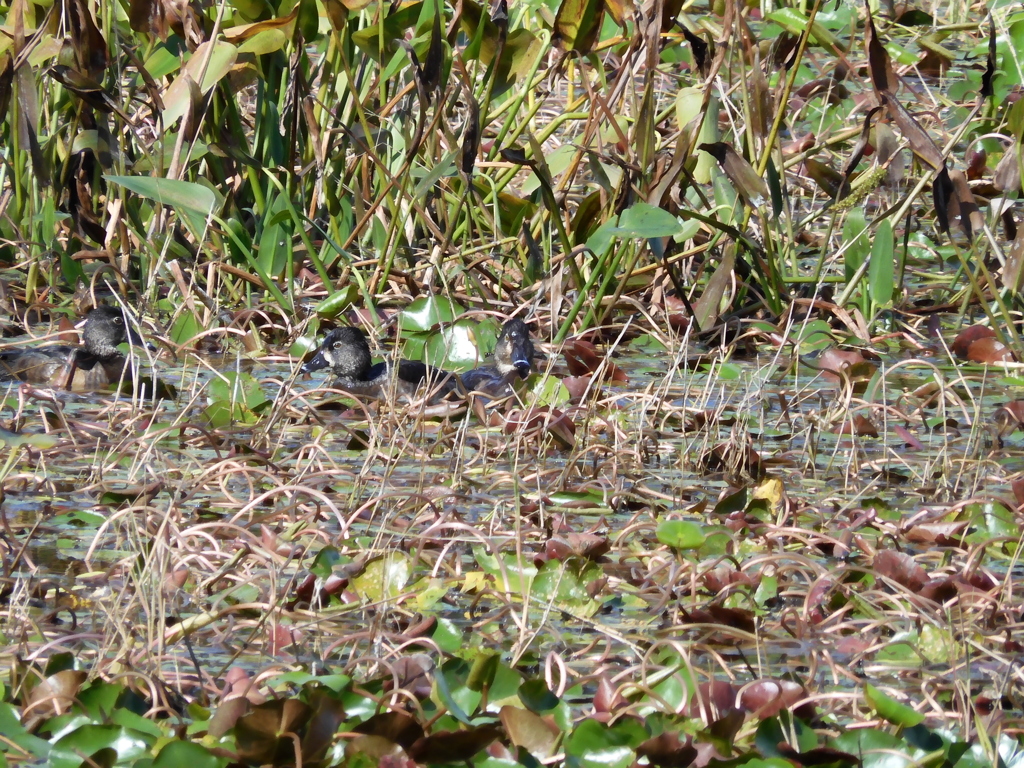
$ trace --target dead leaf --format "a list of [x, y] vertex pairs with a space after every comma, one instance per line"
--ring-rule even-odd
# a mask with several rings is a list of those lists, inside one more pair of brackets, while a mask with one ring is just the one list
[[835, 434], [844, 435], [866, 436], [875, 437], [879, 436], [878, 430], [868, 418], [860, 414], [856, 414], [851, 419], [847, 419], [842, 422], [839, 427], [834, 429]]
[[927, 583], [928, 578], [923, 568], [909, 555], [891, 550], [881, 550], [875, 556], [873, 563], [873, 568], [877, 575], [891, 580], [916, 593]]
[[612, 362], [599, 353], [595, 345], [585, 340], [575, 339], [566, 345], [563, 351], [570, 373], [574, 376], [585, 376], [597, 372], [603, 361], [605, 365], [605, 378], [618, 382], [627, 382], [628, 378], [624, 372]]
[[972, 362], [987, 364], [1016, 361], [1012, 351], [996, 338], [987, 337], [979, 339], [970, 345], [967, 354], [967, 359]]
[[469, 760], [501, 735], [500, 729], [494, 725], [485, 725], [462, 731], [439, 731], [418, 740], [408, 751], [411, 758], [420, 764], [429, 763], [457, 763]]
[[977, 340], [984, 338], [996, 338], [995, 332], [990, 327], [979, 325], [973, 325], [959, 332], [952, 345], [952, 350], [956, 356], [962, 359], [968, 359], [968, 351], [970, 346]]
[[741, 709], [751, 712], [756, 719], [764, 719], [775, 716], [784, 709], [788, 709], [802, 699], [806, 698], [806, 692], [802, 685], [793, 681], [769, 679], [762, 679], [748, 684], [739, 691], [739, 700]]

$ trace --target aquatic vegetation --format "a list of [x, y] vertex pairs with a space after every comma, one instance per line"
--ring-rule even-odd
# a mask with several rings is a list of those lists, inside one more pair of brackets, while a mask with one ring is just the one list
[[[4, 339], [74, 331], [69, 320], [116, 296], [160, 349], [136, 349], [124, 388], [86, 394], [13, 381], [4, 391], [0, 470], [0, 752], [8, 764], [93, 765], [695, 765], [1016, 765], [1020, 760], [1020, 570], [1024, 405], [1019, 295], [1024, 238], [1019, 227], [1024, 20], [1011, 4], [872, 10], [849, 4], [555, 2], [507, 4], [301, 0], [293, 4], [25, 3], [0, 4], [0, 212], [0, 292]], [[364, 396], [301, 371], [319, 340], [346, 327], [370, 330], [372, 359], [402, 358], [461, 374], [498, 359], [497, 390], [458, 408]], [[493, 358], [509, 316], [528, 321], [532, 342]]]

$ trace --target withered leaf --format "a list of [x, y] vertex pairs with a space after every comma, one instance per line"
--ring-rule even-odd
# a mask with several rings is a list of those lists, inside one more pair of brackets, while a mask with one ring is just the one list
[[87, 0], [66, 0], [63, 6], [67, 15], [66, 19], [78, 66], [91, 77], [95, 79], [103, 78], [109, 65], [109, 55], [105, 39], [96, 24], [89, 9]]
[[517, 747], [523, 747], [540, 760], [553, 756], [561, 733], [558, 728], [540, 716], [526, 709], [505, 704], [499, 712], [499, 717], [511, 742]]
[[1015, 140], [1011, 145], [1007, 147], [994, 172], [992, 181], [995, 188], [1001, 192], [1014, 192], [1021, 189], [1021, 179], [1019, 158], [1020, 150], [1020, 142]]
[[944, 166], [933, 181], [932, 191], [937, 223], [939, 230], [947, 234], [950, 230], [951, 213], [950, 208], [954, 193], [954, 187], [947, 170]]
[[1004, 435], [1009, 434], [1024, 425], [1024, 400], [1014, 400], [1003, 405], [995, 411], [993, 417], [996, 423], [1000, 435]]
[[649, 739], [638, 746], [636, 752], [638, 757], [646, 757], [648, 764], [660, 768], [687, 768], [696, 758], [698, 753], [696, 748], [691, 745], [692, 738], [688, 736], [685, 742], [681, 742], [678, 733], [667, 732]]
[[984, 220], [979, 210], [964, 173], [958, 170], [947, 172], [953, 186], [953, 193], [949, 203], [949, 219], [957, 220], [968, 239], [972, 239], [975, 233], [982, 230], [984, 225]]
[[995, 332], [990, 327], [979, 325], [972, 325], [958, 333], [952, 345], [952, 350], [956, 356], [962, 359], [967, 359], [969, 347], [977, 340], [984, 338], [996, 338]]
[[967, 353], [967, 359], [972, 362], [987, 364], [1006, 362], [1014, 362], [1016, 358], [1011, 350], [995, 337], [986, 337], [976, 341], [969, 346]]
[[461, 731], [443, 731], [434, 733], [419, 740], [408, 750], [411, 758], [419, 763], [451, 763], [469, 760], [479, 752], [500, 736], [500, 729], [492, 724]]
[[462, 139], [461, 152], [461, 170], [470, 177], [474, 170], [480, 145], [479, 106], [470, 86], [465, 84], [464, 88], [468, 107], [468, 112]]
[[861, 414], [856, 414], [850, 419], [846, 419], [835, 429], [835, 433], [841, 435], [848, 435], [878, 437], [879, 435], [878, 430], [870, 420]]
[[857, 756], [828, 747], [815, 748], [802, 752], [792, 748], [789, 744], [782, 742], [777, 745], [777, 749], [784, 758], [807, 768], [824, 765], [831, 765], [848, 766], [861, 765], [862, 761]]
[[909, 555], [891, 550], [879, 550], [875, 556], [873, 563], [873, 567], [877, 575], [891, 580], [916, 593], [927, 583], [928, 578], [923, 568]]
[[797, 702], [806, 697], [806, 692], [801, 684], [788, 680], [762, 679], [746, 685], [740, 692], [739, 697], [740, 708], [750, 712], [758, 719], [764, 719], [777, 715], [781, 710], [790, 708]]
[[563, 350], [569, 372], [575, 376], [584, 376], [595, 373], [604, 361], [605, 365], [605, 377], [611, 381], [624, 382], [628, 381], [626, 374], [610, 360], [605, 360], [603, 356], [599, 354], [595, 345], [585, 340], [577, 339], [570, 342]]
[[807, 174], [829, 197], [836, 198], [843, 183], [843, 174], [836, 170], [826, 163], [814, 158], [807, 158], [804, 163]]
[[234, 729], [239, 756], [248, 761], [259, 763], [278, 762], [294, 754], [294, 742], [289, 734], [295, 734], [305, 725], [313, 711], [308, 705], [297, 699], [278, 699], [256, 706], [251, 712], [238, 720]]
[[770, 193], [766, 183], [760, 176], [752, 165], [729, 144], [725, 142], [714, 142], [699, 144], [698, 149], [708, 152], [716, 159], [738, 193], [749, 206], [756, 208], [764, 205], [769, 198]]
[[422, 69], [422, 75], [426, 92], [430, 96], [438, 92], [442, 87], [441, 79], [444, 60], [444, 51], [441, 27], [441, 20], [443, 5], [439, 0], [435, 0], [435, 5], [430, 42], [425, 60]]
[[385, 738], [389, 741], [400, 745], [407, 750], [418, 740], [422, 738], [424, 734], [423, 728], [418, 724], [414, 718], [404, 712], [390, 711], [375, 715], [352, 729], [357, 733]]
[[570, 417], [558, 409], [543, 406], [529, 408], [524, 411], [516, 410], [510, 412], [505, 424], [505, 434], [512, 434], [519, 432], [536, 435], [543, 433], [549, 434], [565, 447], [571, 447], [575, 441], [576, 425]]
[[881, 94], [881, 100], [891, 118], [909, 144], [912, 151], [923, 161], [936, 170], [943, 170], [945, 166], [945, 161], [941, 150], [920, 124], [893, 95]]
[[562, 0], [557, 12], [553, 29], [552, 41], [563, 50], [576, 52], [585, 55], [590, 53], [597, 40], [603, 21], [605, 6], [604, 0]]
[[982, 77], [982, 83], [980, 91], [980, 98], [984, 99], [993, 96], [993, 80], [997, 70], [996, 57], [997, 52], [996, 45], [996, 36], [993, 19], [990, 12], [988, 16], [990, 30], [986, 63], [986, 69]]
[[882, 43], [878, 38], [870, 9], [868, 9], [865, 33], [865, 42], [867, 49], [869, 74], [874, 88], [877, 94], [894, 94], [898, 83], [889, 55]]
[[709, 47], [707, 42], [700, 36], [690, 31], [684, 23], [682, 29], [684, 37], [691, 48], [692, 54], [697, 68], [701, 75], [706, 78], [710, 72], [711, 62], [711, 58], [708, 53]]

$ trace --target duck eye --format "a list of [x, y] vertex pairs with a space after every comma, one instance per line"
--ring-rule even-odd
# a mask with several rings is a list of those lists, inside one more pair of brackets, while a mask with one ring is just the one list
[[333, 349], [337, 350], [341, 349], [343, 345], [340, 341], [338, 341], [333, 343]]

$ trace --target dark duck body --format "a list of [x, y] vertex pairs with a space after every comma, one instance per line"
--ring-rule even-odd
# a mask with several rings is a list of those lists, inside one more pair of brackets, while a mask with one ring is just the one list
[[493, 354], [493, 364], [481, 367], [464, 373], [461, 378], [462, 387], [467, 392], [480, 392], [491, 397], [504, 397], [512, 394], [513, 385], [517, 379], [525, 379], [529, 377], [536, 354], [526, 323], [521, 319], [513, 318], [504, 323]]
[[125, 371], [127, 359], [116, 347], [123, 343], [142, 345], [143, 341], [135, 329], [128, 324], [122, 311], [115, 307], [101, 306], [92, 310], [87, 316], [83, 332], [83, 344], [78, 347], [59, 345], [13, 350], [0, 353], [0, 381], [21, 381], [80, 391], [104, 388], [131, 375]]
[[456, 390], [456, 376], [416, 361], [405, 360], [380, 362], [374, 365], [366, 337], [362, 330], [354, 327], [342, 327], [329, 332], [313, 357], [301, 367], [302, 373], [310, 373], [328, 367], [333, 375], [330, 385], [353, 394], [373, 398], [384, 398], [393, 388], [396, 395], [412, 398], [421, 387], [425, 387], [430, 399], [440, 399]]

